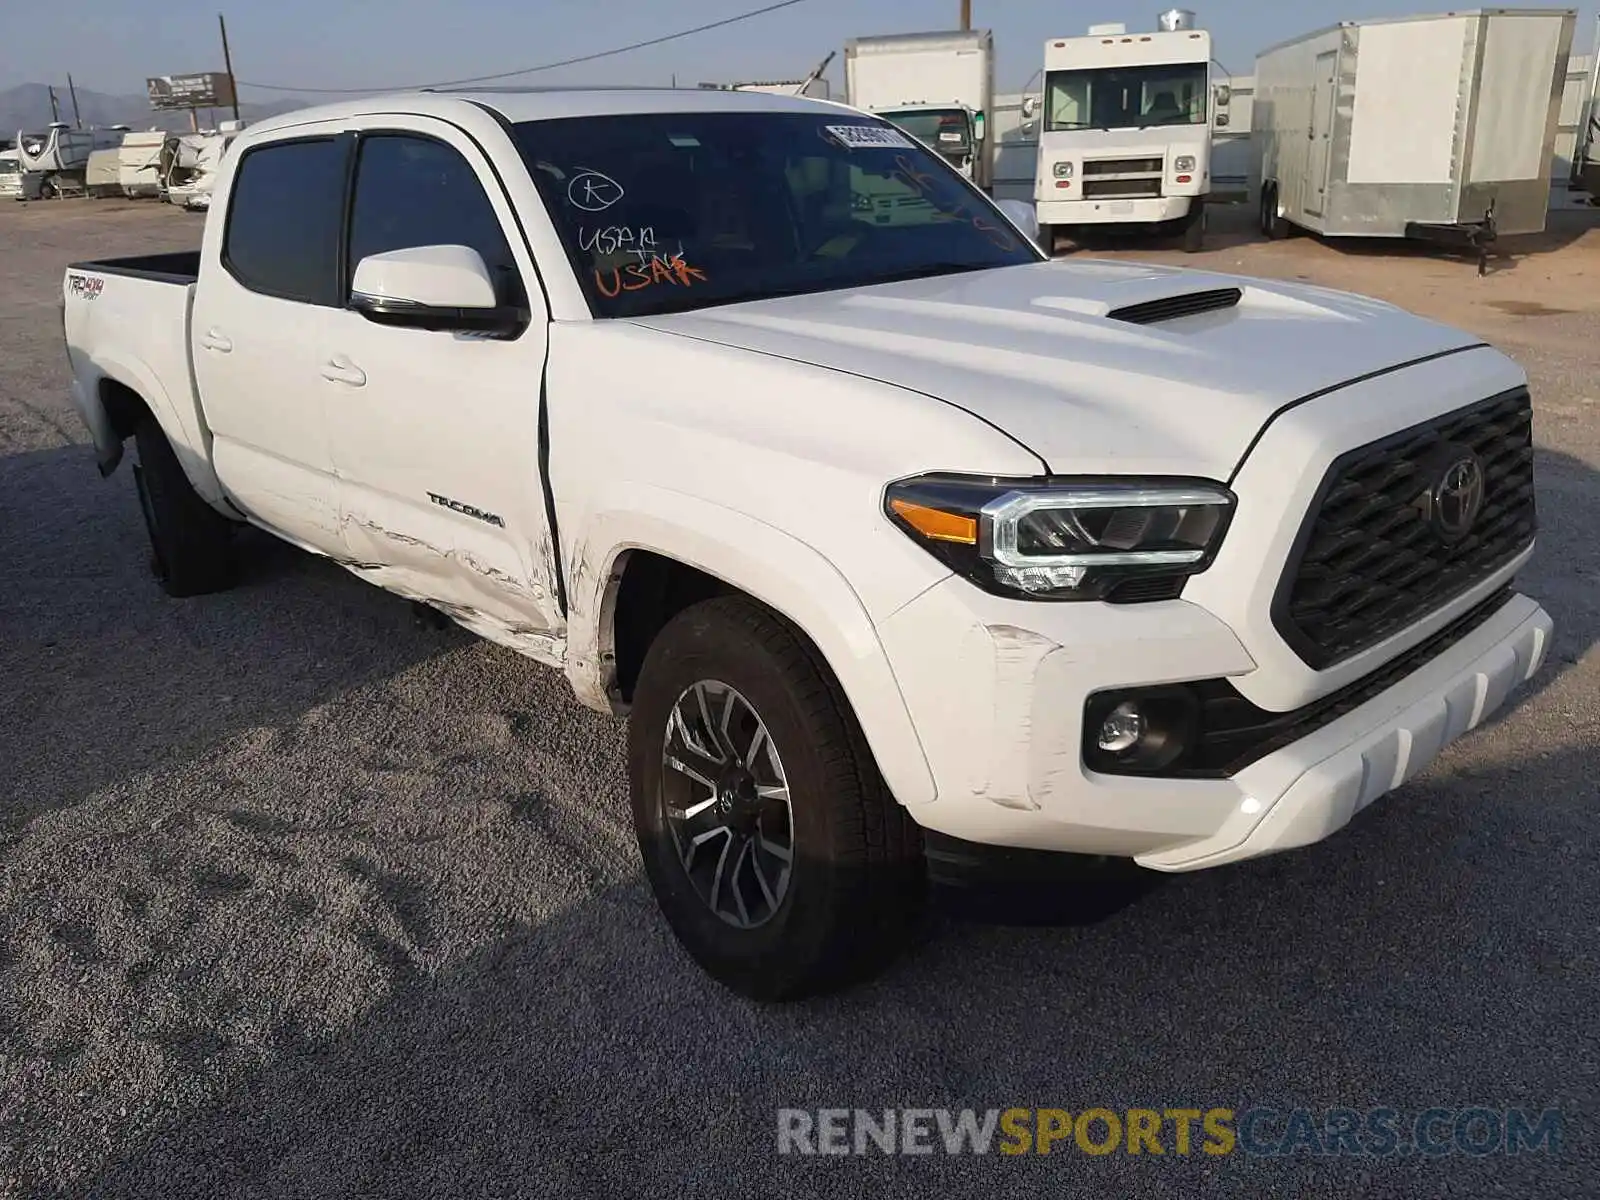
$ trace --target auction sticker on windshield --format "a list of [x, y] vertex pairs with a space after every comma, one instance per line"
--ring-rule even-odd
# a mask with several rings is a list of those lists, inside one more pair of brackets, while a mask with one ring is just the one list
[[878, 125], [830, 125], [823, 127], [847, 148], [912, 148], [912, 142], [900, 131], [891, 127]]

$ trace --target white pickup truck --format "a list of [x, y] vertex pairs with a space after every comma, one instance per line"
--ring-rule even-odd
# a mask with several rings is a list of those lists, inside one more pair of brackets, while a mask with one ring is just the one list
[[[1308, 287], [1138, 265], [1047, 261], [1028, 228], [891, 125], [824, 101], [724, 91], [584, 90], [390, 96], [295, 112], [246, 129], [224, 163], [199, 253], [73, 264], [63, 287], [74, 394], [107, 475], [131, 438], [157, 578], [175, 596], [218, 591], [232, 579], [233, 531], [247, 521], [566, 674], [582, 703], [630, 718], [631, 798], [644, 865], [666, 919], [712, 976], [754, 997], [789, 998], [863, 977], [903, 944], [930, 878], [1032, 854], [1185, 872], [1306, 845], [1333, 833], [1493, 712], [1543, 661], [1552, 627], [1543, 609], [1512, 586], [1536, 539], [1530, 397], [1519, 366], [1475, 338], [1370, 300]], [[887, 224], [875, 203], [891, 187], [902, 202]]]

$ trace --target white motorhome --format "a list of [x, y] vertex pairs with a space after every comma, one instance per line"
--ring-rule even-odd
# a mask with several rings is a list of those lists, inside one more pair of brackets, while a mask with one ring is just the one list
[[14, 149], [0, 151], [0, 200], [30, 200], [38, 198], [42, 179], [42, 173], [23, 170], [18, 152]]
[[40, 193], [44, 196], [80, 194], [84, 191], [89, 157], [94, 151], [118, 146], [126, 130], [125, 126], [89, 130], [75, 129], [64, 122], [54, 122], [42, 131], [19, 131], [15, 139], [20, 167], [24, 172], [35, 172], [41, 174]]
[[[1204, 233], [1204, 200], [1210, 189], [1210, 34], [1194, 26], [1193, 14], [1183, 9], [1162, 14], [1157, 32], [1129, 34], [1123, 25], [1092, 26], [1087, 37], [1051, 39], [1045, 46], [1042, 126], [1038, 140], [1035, 194], [1039, 223], [1049, 238], [1060, 227], [1117, 225], [1172, 226], [1184, 230], [1186, 250], [1200, 250]], [[1034, 120], [1035, 101], [1024, 101], [1024, 116]]]
[[186, 210], [203, 210], [209, 207], [221, 163], [233, 141], [245, 125], [240, 121], [222, 122], [217, 130], [185, 135], [174, 139], [163, 148], [161, 175], [163, 199]]
[[846, 45], [846, 103], [884, 118], [931, 148], [986, 191], [992, 186], [994, 149], [987, 125], [993, 105], [993, 39], [990, 30], [974, 30], [855, 38]]

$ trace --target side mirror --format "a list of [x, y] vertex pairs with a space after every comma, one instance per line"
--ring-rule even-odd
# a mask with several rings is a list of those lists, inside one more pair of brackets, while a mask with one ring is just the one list
[[504, 336], [516, 333], [527, 324], [527, 313], [498, 303], [494, 282], [480, 254], [463, 245], [436, 245], [391, 251], [368, 256], [359, 261], [351, 285], [350, 307], [374, 323], [415, 329], [486, 333]]
[[1217, 84], [1214, 89], [1215, 101], [1218, 106], [1227, 106], [1231, 101], [1231, 87], [1227, 84]]
[[980, 111], [975, 113], [972, 119], [973, 129], [973, 142], [983, 142], [986, 135], [986, 116], [984, 112]]
[[1036, 97], [1032, 96], [1025, 96], [1022, 102], [1021, 111], [1022, 117], [1026, 120], [1031, 120], [1034, 116], [1037, 110], [1038, 102]]
[[1028, 202], [1014, 199], [1002, 199], [995, 202], [998, 209], [1035, 245], [1040, 245], [1040, 234], [1035, 205]]

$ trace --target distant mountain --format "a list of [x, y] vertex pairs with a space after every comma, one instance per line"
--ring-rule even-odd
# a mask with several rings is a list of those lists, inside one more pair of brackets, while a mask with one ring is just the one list
[[[163, 128], [184, 131], [190, 129], [188, 112], [157, 112], [152, 110], [146, 95], [112, 95], [77, 87], [78, 112], [85, 127], [126, 124], [132, 129]], [[19, 130], [39, 130], [52, 120], [48, 86], [43, 84], [29, 83], [0, 91], [0, 141], [11, 141]], [[258, 120], [306, 106], [306, 101], [284, 99], [258, 103], [246, 102], [240, 104], [240, 116], [247, 121]], [[66, 87], [58, 85], [56, 91], [61, 120], [71, 123], [74, 119], [72, 99]], [[231, 109], [203, 110], [199, 113], [202, 125], [232, 118]]]

